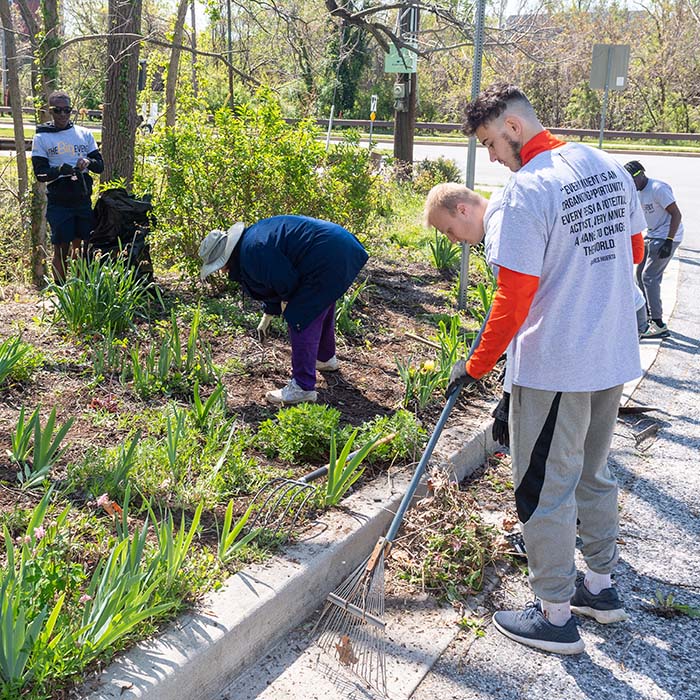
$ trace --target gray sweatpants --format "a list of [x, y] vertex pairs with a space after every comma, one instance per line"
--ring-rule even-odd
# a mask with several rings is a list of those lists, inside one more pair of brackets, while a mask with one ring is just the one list
[[583, 545], [582, 552], [589, 568], [598, 573], [611, 573], [618, 556], [616, 541], [618, 530], [617, 483], [608, 466], [607, 461], [623, 386], [595, 392], [556, 392], [539, 390], [513, 385], [511, 394], [509, 422], [516, 505], [527, 550], [530, 584], [535, 594], [543, 600], [558, 603], [567, 602], [574, 593], [576, 573], [574, 558], [577, 526]]
[[637, 279], [646, 299], [650, 318], [655, 319], [663, 319], [663, 314], [660, 290], [662, 278], [665, 270], [680, 244], [674, 241], [671, 255], [665, 258], [659, 258], [658, 252], [666, 239], [645, 239], [645, 256], [637, 268]]

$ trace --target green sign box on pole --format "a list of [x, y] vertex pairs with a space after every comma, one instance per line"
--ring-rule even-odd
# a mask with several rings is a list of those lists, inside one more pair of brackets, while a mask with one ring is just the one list
[[389, 48], [389, 52], [384, 54], [384, 72], [401, 74], [416, 73], [417, 69], [417, 60], [418, 56], [416, 52], [404, 47], [399, 51], [395, 45], [391, 44]]

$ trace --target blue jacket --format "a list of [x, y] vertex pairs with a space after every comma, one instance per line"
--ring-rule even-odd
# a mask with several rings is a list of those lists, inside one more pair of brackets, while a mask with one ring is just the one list
[[282, 215], [262, 220], [245, 229], [229, 260], [229, 277], [239, 283], [246, 294], [263, 302], [264, 311], [269, 314], [280, 315], [282, 301], [288, 302], [283, 317], [297, 331], [303, 330], [328, 307], [344, 294], [368, 259], [368, 254], [353, 234], [334, 223], [302, 216]]

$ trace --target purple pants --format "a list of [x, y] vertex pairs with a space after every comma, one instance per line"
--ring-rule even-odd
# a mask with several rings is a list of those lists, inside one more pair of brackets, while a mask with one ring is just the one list
[[289, 333], [292, 351], [292, 376], [300, 387], [306, 391], [314, 390], [316, 382], [316, 360], [325, 362], [335, 355], [335, 302], [328, 307], [302, 331], [296, 331], [289, 325]]

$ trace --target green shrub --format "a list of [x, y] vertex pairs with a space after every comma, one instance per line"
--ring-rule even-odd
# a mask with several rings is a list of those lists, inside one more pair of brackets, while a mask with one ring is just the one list
[[280, 410], [275, 419], [268, 419], [261, 424], [254, 443], [270, 457], [278, 456], [283, 459], [292, 462], [303, 460], [317, 460], [327, 455], [331, 435], [338, 425], [341, 413], [336, 409], [320, 404], [306, 403]]
[[268, 91], [261, 91], [255, 101], [241, 106], [234, 115], [228, 108], [218, 110], [211, 125], [198, 108], [182, 109], [176, 128], [160, 130], [143, 142], [143, 169], [137, 173], [136, 189], [158, 193], [154, 199], [154, 213], [161, 224], [152, 234], [154, 251], [162, 265], [176, 267], [195, 277], [201, 264], [197, 251], [201, 240], [210, 229], [227, 227], [236, 221], [252, 222], [279, 213], [298, 213], [332, 220], [361, 235], [367, 231], [369, 223], [383, 205], [380, 179], [372, 174], [369, 153], [357, 143], [345, 143], [326, 151], [318, 130], [311, 120], [289, 125], [285, 122], [279, 105]]
[[445, 182], [462, 182], [462, 175], [455, 161], [441, 156], [436, 160], [432, 160], [426, 159], [416, 164], [414, 168], [413, 182], [414, 186], [417, 191], [426, 194], [434, 185]]

